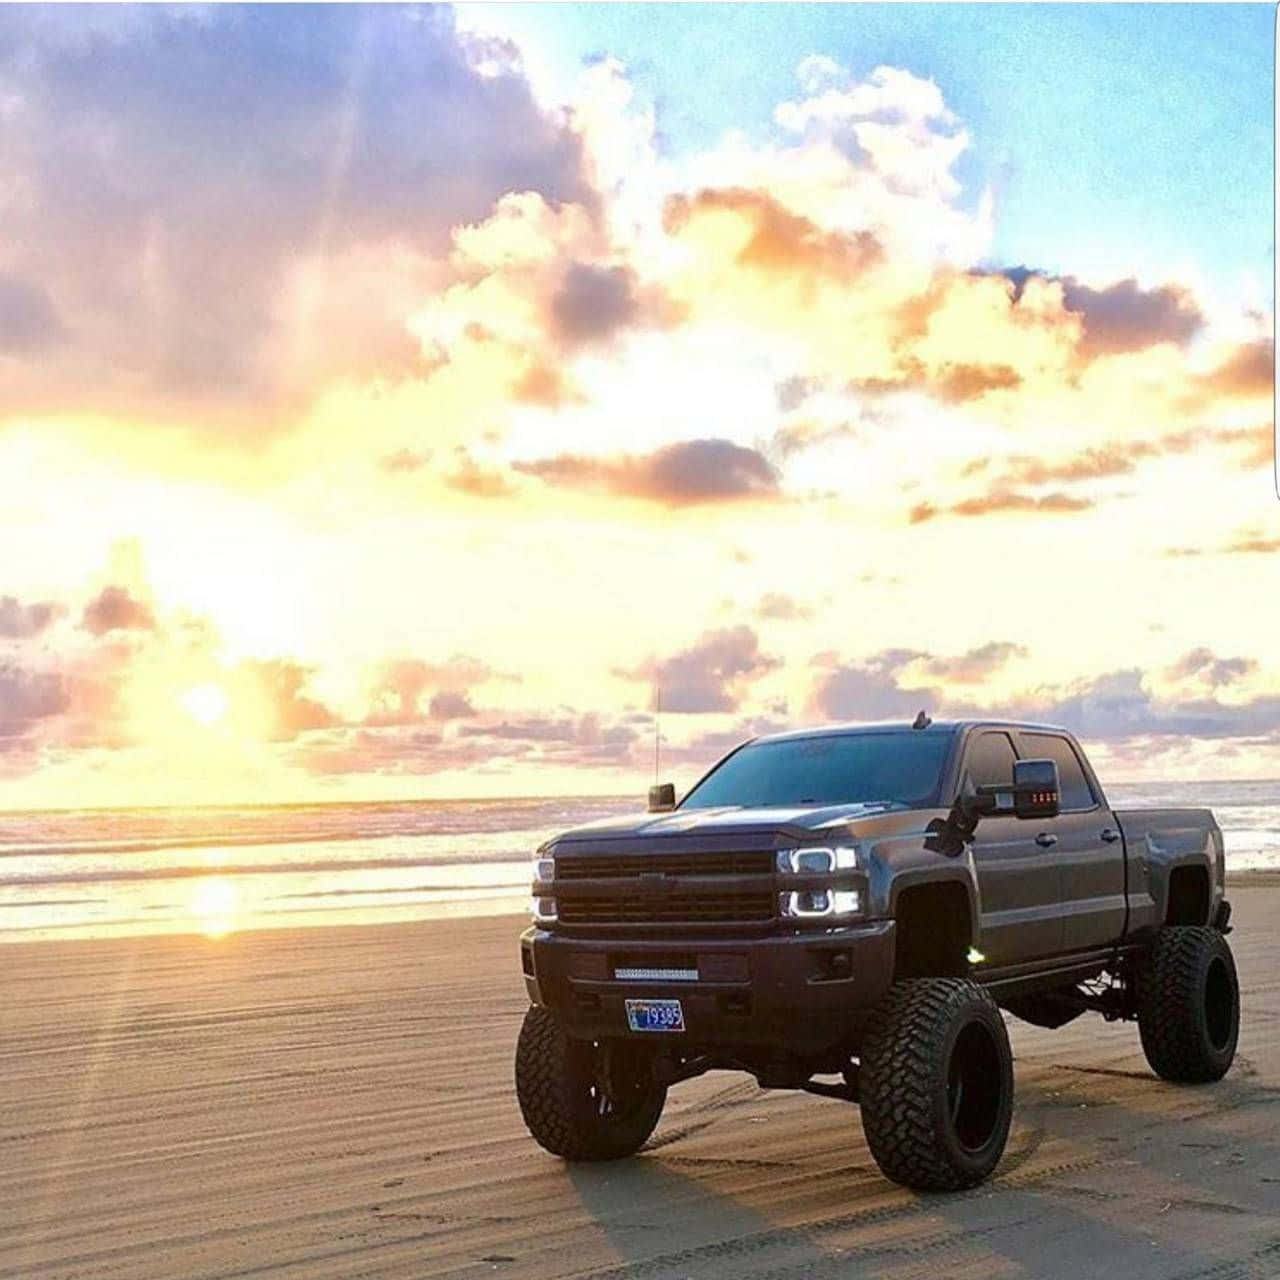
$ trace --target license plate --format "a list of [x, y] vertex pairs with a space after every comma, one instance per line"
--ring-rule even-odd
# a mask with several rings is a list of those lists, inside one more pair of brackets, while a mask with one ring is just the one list
[[629, 1029], [638, 1032], [685, 1032], [685, 1026], [681, 1001], [673, 999], [641, 1000], [627, 999], [625, 1005]]

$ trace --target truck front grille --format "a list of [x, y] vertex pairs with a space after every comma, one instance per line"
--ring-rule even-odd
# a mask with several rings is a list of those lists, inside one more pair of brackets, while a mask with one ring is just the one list
[[609, 925], [663, 923], [706, 924], [735, 923], [764, 923], [773, 919], [776, 909], [776, 897], [771, 884], [758, 889], [712, 889], [702, 892], [690, 892], [679, 889], [656, 896], [645, 895], [635, 886], [618, 885], [618, 889], [563, 897], [559, 904], [559, 921], [569, 925]]
[[644, 873], [659, 873], [676, 876], [705, 875], [769, 875], [773, 872], [775, 855], [771, 850], [680, 853], [661, 853], [637, 855], [608, 855], [564, 856], [557, 858], [556, 875], [558, 880], [634, 878]]

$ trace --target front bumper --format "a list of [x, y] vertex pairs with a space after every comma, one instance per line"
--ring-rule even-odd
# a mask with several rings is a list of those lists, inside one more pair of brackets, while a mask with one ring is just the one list
[[[760, 937], [643, 940], [570, 937], [533, 926], [521, 936], [522, 966], [530, 1001], [550, 1009], [572, 1037], [586, 1039], [633, 1037], [686, 1052], [733, 1047], [774, 1048], [809, 1055], [855, 1041], [868, 1012], [892, 982], [894, 963], [894, 921], [880, 920], [818, 931]], [[675, 998], [681, 1001], [687, 1029], [683, 1034], [629, 1031], [624, 1002], [627, 998]], [[696, 968], [698, 980], [617, 979], [617, 968]]]

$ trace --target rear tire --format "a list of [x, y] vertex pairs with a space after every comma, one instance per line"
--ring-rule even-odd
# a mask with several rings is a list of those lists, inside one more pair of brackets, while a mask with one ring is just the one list
[[[594, 1161], [618, 1159], [635, 1153], [652, 1134], [665, 1104], [666, 1088], [654, 1083], [647, 1063], [633, 1054], [615, 1053], [605, 1073], [605, 1049], [591, 1042], [570, 1040], [548, 1009], [535, 1006], [527, 1010], [517, 1045], [515, 1071], [517, 1096], [524, 1121], [534, 1139], [546, 1150], [569, 1161]], [[612, 1093], [606, 1091], [602, 1081], [608, 1077]]]
[[862, 1048], [860, 1078], [862, 1124], [872, 1153], [884, 1175], [896, 1182], [917, 1190], [955, 1190], [976, 1185], [989, 1175], [1001, 1159], [1011, 1123], [1013, 1099], [1012, 1056], [1004, 1023], [996, 1004], [979, 984], [959, 979], [920, 979], [896, 982], [872, 1014]]
[[1162, 927], [1138, 975], [1138, 1020], [1143, 1051], [1153, 1071], [1168, 1082], [1201, 1083], [1219, 1080], [1231, 1066], [1237, 1045], [1239, 1026], [1239, 991], [1234, 959], [1226, 939], [1217, 930], [1202, 926]]

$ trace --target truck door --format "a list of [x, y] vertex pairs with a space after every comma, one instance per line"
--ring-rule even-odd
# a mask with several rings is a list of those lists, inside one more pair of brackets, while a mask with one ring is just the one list
[[[1058, 954], [1063, 950], [1062, 885], [1060, 867], [1053, 846], [1037, 840], [1039, 825], [1011, 816], [989, 816], [978, 823], [972, 848], [978, 878], [980, 905], [980, 947], [989, 965], [1004, 966]], [[1010, 784], [1016, 752], [1009, 734], [1005, 730], [977, 730], [968, 736], [961, 772], [961, 785]]]
[[1061, 801], [1060, 816], [1046, 823], [1024, 823], [1057, 838], [1050, 851], [1060, 869], [1064, 931], [1063, 947], [1066, 952], [1104, 946], [1118, 940], [1124, 932], [1126, 915], [1124, 848], [1119, 826], [1102, 796], [1092, 786], [1073, 743], [1061, 734], [1020, 732], [1019, 750], [1024, 757], [1053, 759], [1058, 764]]

